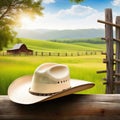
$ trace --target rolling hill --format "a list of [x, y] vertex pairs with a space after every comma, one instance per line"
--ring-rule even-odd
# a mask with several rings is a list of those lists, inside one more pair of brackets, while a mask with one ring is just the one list
[[104, 37], [104, 30], [102, 29], [84, 29], [68, 30], [54, 30], [40, 29], [34, 30], [20, 29], [16, 29], [16, 30], [18, 33], [17, 37], [24, 38], [36, 39], [41, 40], [39, 39], [46, 40], [50, 40], [57, 39], [55, 40], [62, 39], [73, 39], [88, 38], [93, 38], [100, 37]]
[[[35, 51], [39, 51], [37, 52], [42, 51], [47, 51], [62, 52], [69, 52], [84, 51], [91, 51], [96, 50], [94, 51], [99, 50], [104, 50], [105, 48], [105, 44], [99, 44], [85, 43], [77, 42], [76, 44], [70, 43], [69, 44], [65, 43], [54, 42], [50, 41], [40, 40], [21, 38], [20, 40], [21, 42], [26, 44], [28, 48], [33, 50]], [[9, 45], [7, 49], [9, 49], [13, 47], [15, 43], [17, 43], [17, 39], [16, 41], [15, 39], [16, 42], [15, 42]], [[5, 48], [4, 50], [6, 50]]]

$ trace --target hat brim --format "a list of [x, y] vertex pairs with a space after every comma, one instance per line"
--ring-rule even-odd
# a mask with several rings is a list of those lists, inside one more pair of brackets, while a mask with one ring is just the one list
[[39, 102], [50, 100], [64, 96], [80, 91], [90, 88], [94, 86], [94, 83], [81, 80], [71, 79], [70, 82], [71, 88], [68, 89], [61, 92], [57, 93], [53, 95], [45, 96], [39, 96], [31, 94], [29, 91], [30, 83], [31, 85], [32, 76], [25, 76], [21, 77], [12, 82], [8, 89], [8, 95], [10, 99], [10, 100], [16, 103], [23, 104], [33, 104]]

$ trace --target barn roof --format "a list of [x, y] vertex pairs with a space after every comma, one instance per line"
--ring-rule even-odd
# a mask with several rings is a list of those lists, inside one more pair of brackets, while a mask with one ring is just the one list
[[20, 44], [15, 44], [14, 47], [10, 50], [13, 50], [20, 49], [23, 44], [24, 43], [18, 43]]
[[20, 44], [15, 44], [13, 48], [14, 49], [20, 49], [20, 47], [24, 44], [22, 43], [18, 43]]

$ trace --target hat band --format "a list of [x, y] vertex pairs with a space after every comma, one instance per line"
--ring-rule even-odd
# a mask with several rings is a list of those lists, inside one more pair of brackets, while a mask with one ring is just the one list
[[55, 94], [60, 92], [50, 93], [39, 93], [33, 92], [29, 90], [30, 93], [37, 96], [47, 96], [54, 95]]
[[66, 89], [63, 89], [63, 90], [59, 92], [49, 93], [38, 93], [30, 91], [30, 89], [29, 87], [29, 92], [34, 95], [39, 96], [48, 96], [56, 94], [68, 89], [72, 88], [70, 87]]

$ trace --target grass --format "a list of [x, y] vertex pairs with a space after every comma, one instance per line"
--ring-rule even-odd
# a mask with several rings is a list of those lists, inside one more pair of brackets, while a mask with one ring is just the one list
[[[102, 78], [106, 77], [105, 76], [105, 74], [100, 75], [96, 74], [96, 71], [100, 70], [104, 70], [105, 68], [104, 64], [102, 62], [102, 56], [100, 55], [94, 55], [90, 56], [90, 55], [85, 56], [83, 55], [84, 56], [72, 57], [66, 57], [58, 56], [60, 57], [47, 56], [41, 57], [43, 56], [0, 56], [0, 68], [1, 66], [0, 75], [0, 94], [7, 94], [7, 91], [8, 87], [12, 81], [21, 76], [26, 75], [33, 74], [33, 73], [37, 66], [38, 66], [43, 63], [48, 62], [54, 62], [68, 65], [70, 69], [70, 72], [71, 78], [80, 79], [94, 82], [96, 86], [91, 89], [87, 90], [79, 93], [89, 93], [98, 94], [105, 93], [105, 86], [103, 86], [102, 82]], [[93, 51], [100, 51], [98, 50], [104, 51], [105, 49], [105, 45], [103, 44], [94, 44], [81, 42], [69, 43], [61, 43], [42, 40], [38, 40], [24, 39], [22, 37], [21, 41], [26, 44], [28, 48], [39, 52], [44, 51], [44, 52], [48, 51], [55, 52], [66, 52]], [[14, 44], [16, 44], [15, 42], [11, 44], [9, 44], [8, 48], [5, 48], [4, 51], [13, 47]]]
[[92, 48], [100, 50], [104, 50], [105, 46], [105, 44], [95, 44], [89, 43], [77, 42], [79, 43], [75, 43], [73, 44], [79, 45], [90, 48]]
[[[61, 43], [42, 40], [36, 40], [21, 38], [21, 42], [27, 45], [28, 48], [33, 50], [35, 51], [39, 51], [37, 52], [45, 51], [43, 52], [47, 51], [56, 52], [54, 51], [59, 52], [70, 52], [85, 51], [99, 51], [97, 50], [101, 51], [104, 51], [105, 49], [105, 45], [103, 44], [97, 44], [85, 43], [81, 42], [75, 43], [68, 43], [70, 44], [65, 43]], [[9, 44], [8, 48], [5, 48], [4, 50], [12, 48], [16, 43], [11, 43], [13, 44]]]
[[43, 56], [45, 57], [37, 56], [0, 56], [0, 68], [1, 66], [0, 75], [0, 94], [7, 94], [7, 90], [10, 83], [17, 78], [21, 76], [26, 75], [33, 74], [33, 73], [37, 66], [43, 63], [48, 62], [54, 62], [68, 65], [70, 69], [70, 74], [71, 78], [80, 79], [94, 82], [96, 86], [90, 89], [79, 93], [83, 93], [98, 94], [105, 93], [105, 86], [103, 86], [102, 81], [101, 79], [105, 77], [105, 74], [101, 74], [101, 75], [96, 74], [96, 71], [100, 70], [104, 70], [105, 68], [104, 64], [100, 61], [102, 61], [102, 56], [100, 55], [95, 55], [91, 56], [87, 55], [89, 56], [70, 57], [51, 57]]

